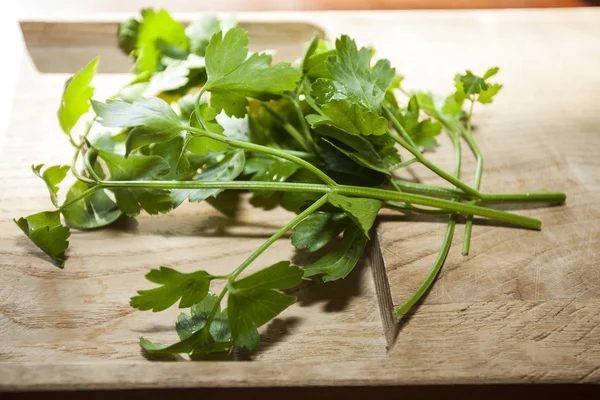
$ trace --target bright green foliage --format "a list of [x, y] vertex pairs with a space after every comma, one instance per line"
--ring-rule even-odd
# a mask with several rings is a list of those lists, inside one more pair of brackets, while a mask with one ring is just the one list
[[83, 68], [70, 78], [66, 83], [58, 113], [58, 117], [62, 130], [70, 136], [71, 131], [81, 116], [89, 111], [90, 105], [89, 101], [94, 93], [94, 88], [90, 84], [96, 72], [97, 67], [99, 60], [97, 56]]
[[138, 295], [131, 298], [130, 305], [135, 308], [141, 310], [151, 310], [155, 312], [162, 311], [168, 308], [180, 300], [179, 307], [184, 308], [190, 307], [204, 299], [208, 292], [210, 282], [213, 277], [205, 271], [199, 271], [187, 274], [165, 267], [160, 267], [160, 269], [155, 269], [146, 274], [146, 279], [154, 283], [163, 285], [154, 289], [138, 291]]
[[286, 63], [281, 63], [271, 66], [271, 55], [255, 53], [248, 57], [248, 35], [245, 30], [238, 28], [232, 28], [224, 34], [216, 33], [212, 38], [206, 50], [206, 68], [208, 79], [205, 89], [211, 92], [211, 106], [219, 110], [223, 110], [230, 116], [243, 117], [246, 113], [247, 97], [266, 100], [282, 95], [286, 91], [293, 90], [301, 76], [301, 72]]
[[61, 224], [59, 211], [54, 211], [50, 212], [41, 212], [15, 221], [16, 223], [32, 242], [45, 253], [61, 268], [65, 265], [65, 252], [69, 243], [67, 240], [70, 235], [69, 228]]
[[332, 281], [344, 278], [350, 274], [358, 262], [365, 248], [368, 238], [358, 226], [350, 226], [345, 230], [342, 241], [338, 247], [332, 250], [314, 262], [304, 267], [304, 276], [309, 277], [317, 275], [321, 275], [324, 282]]
[[273, 265], [257, 272], [247, 277], [229, 284], [230, 290], [228, 302], [228, 312], [231, 331], [235, 345], [239, 347], [245, 347], [251, 350], [257, 349], [259, 344], [258, 328], [271, 320], [296, 301], [296, 297], [283, 294], [277, 290], [287, 289], [295, 286], [301, 281], [303, 274], [299, 267], [291, 266], [289, 262], [285, 261]]
[[58, 185], [63, 181], [69, 171], [70, 167], [65, 165], [61, 166], [53, 166], [46, 168], [42, 173], [41, 171], [45, 164], [39, 164], [32, 167], [33, 172], [39, 177], [44, 180], [49, 191], [50, 196], [51, 200], [55, 207], [58, 207], [58, 203], [57, 194], [59, 189]]
[[155, 72], [158, 64], [161, 53], [160, 46], [156, 43], [163, 43], [178, 47], [183, 49], [187, 49], [189, 40], [185, 33], [183, 25], [173, 20], [166, 10], [161, 10], [157, 11], [150, 9], [146, 9], [142, 11], [142, 20], [137, 32], [136, 54], [137, 58], [134, 70], [138, 73], [147, 72]]
[[[283, 62], [273, 66], [270, 54], [249, 52], [247, 31], [207, 16], [184, 27], [165, 11], [145, 9], [140, 18], [123, 22], [118, 33], [119, 45], [134, 58], [136, 75], [109, 100], [91, 101], [94, 90], [90, 85], [99, 60], [94, 59], [67, 82], [58, 114], [61, 127], [77, 150], [69, 167], [36, 165], [32, 169], [46, 184], [56, 210], [34, 214], [15, 221], [29, 239], [62, 268], [71, 228], [94, 229], [112, 224], [123, 215], [135, 217], [144, 211], [150, 214], [168, 213], [185, 202], [206, 202], [231, 219], [226, 225], [215, 224], [212, 234], [226, 236], [235, 224], [251, 228], [253, 241], [269, 231], [263, 244], [229, 270], [181, 272], [167, 267], [152, 270], [145, 276], [157, 286], [138, 291], [129, 304], [139, 310], [161, 311], [176, 305], [191, 310], [180, 313], [175, 326], [180, 341], [167, 346], [140, 337], [140, 345], [146, 352], [157, 355], [187, 354], [192, 357], [243, 348], [254, 350], [260, 346], [259, 330], [297, 300], [289, 291], [301, 292], [313, 279], [296, 288], [304, 277], [317, 277], [326, 282], [345, 278], [358, 266], [381, 208], [414, 213], [451, 214], [449, 228], [459, 213], [466, 216], [464, 243], [468, 243], [473, 214], [539, 230], [540, 221], [477, 205], [486, 201], [565, 201], [561, 193], [535, 193], [503, 195], [480, 193], [481, 165], [479, 161], [473, 188], [433, 164], [422, 152], [435, 146], [442, 128], [454, 139], [464, 138], [479, 156], [471, 131], [472, 106], [475, 102], [490, 103], [503, 85], [489, 82], [499, 70], [491, 67], [481, 78], [469, 71], [455, 77], [455, 91], [446, 98], [429, 93], [408, 94], [388, 60], [373, 60], [373, 49], [358, 48], [354, 40], [344, 34], [333, 44], [316, 36], [308, 43], [297, 67]], [[285, 260], [248, 275], [246, 268], [291, 232], [291, 244], [301, 251], [312, 252], [316, 258], [300, 269]], [[457, 189], [408, 182], [391, 174], [398, 169], [402, 177], [411, 163], [419, 163]], [[404, 313], [426, 292], [445, 259], [454, 233], [447, 229], [442, 248], [426, 281], [400, 310]], [[77, 142], [70, 133], [81, 116], [89, 110], [90, 101], [96, 116]], [[248, 210], [247, 204], [269, 210], [281, 206], [292, 214], [287, 223]], [[61, 205], [58, 199], [59, 186], [70, 172], [75, 179]], [[232, 255], [243, 237], [231, 237]], [[184, 219], [196, 205], [185, 205], [188, 211], [172, 216]], [[85, 252], [85, 241], [78, 243], [79, 253]], [[401, 160], [399, 147], [409, 158]], [[456, 172], [461, 158], [455, 157]], [[197, 261], [207, 263], [206, 254]]]

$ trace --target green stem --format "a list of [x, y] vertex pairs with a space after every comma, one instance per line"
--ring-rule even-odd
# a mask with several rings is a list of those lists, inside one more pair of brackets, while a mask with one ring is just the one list
[[58, 211], [61, 211], [66, 208], [79, 201], [91, 195], [102, 187], [98, 186], [93, 186], [77, 196], [76, 197], [69, 200], [62, 204], [58, 209]]
[[100, 181], [95, 183], [107, 188], [125, 188], [186, 189], [224, 189], [247, 190], [285, 191], [298, 192], [327, 193], [334, 191], [340, 194], [352, 197], [361, 197], [410, 203], [442, 209], [452, 212], [477, 215], [537, 230], [541, 229], [541, 222], [535, 219], [506, 212], [483, 207], [420, 195], [381, 189], [342, 185], [329, 186], [320, 184], [311, 184], [280, 182], [238, 181], [212, 182], [188, 181]]
[[[441, 248], [425, 280], [409, 298], [401, 305], [394, 310], [394, 314], [399, 317], [405, 314], [427, 293], [437, 277], [444, 264], [450, 249], [452, 243], [456, 222], [456, 214], [452, 213], [449, 217], [447, 226]], [[454, 176], [460, 179], [462, 159], [462, 150], [459, 135], [455, 132], [447, 131], [453, 143], [455, 151], [455, 161]]]
[[83, 176], [78, 172], [77, 167], [77, 162], [79, 155], [81, 151], [81, 147], [78, 147], [72, 159], [71, 166], [71, 171], [75, 177], [75, 178], [84, 183], [89, 184], [95, 185], [96, 181], [93, 180]]
[[389, 170], [391, 171], [389, 172], [397, 170], [410, 165], [419, 161], [415, 158], [412, 158], [412, 159], [402, 162], [392, 165]]
[[291, 124], [283, 119], [270, 105], [265, 102], [261, 103], [267, 112], [273, 116], [289, 135], [293, 137], [294, 139], [304, 150], [309, 151], [309, 147], [305, 139], [295, 127]]
[[381, 207], [399, 211], [405, 213], [415, 213], [429, 215], [445, 215], [449, 214], [449, 211], [440, 209], [426, 209], [422, 208], [410, 207], [404, 203], [400, 203], [392, 201], [384, 201]]
[[384, 106], [383, 110], [388, 120], [391, 121], [393, 126], [406, 142], [415, 149], [417, 149], [416, 145], [408, 133], [393, 114], [389, 108]]
[[[476, 159], [476, 164], [474, 188], [479, 191], [481, 183], [483, 168], [483, 156], [477, 144], [471, 134], [471, 119], [473, 111], [474, 102], [476, 101], [472, 100], [467, 122], [467, 130], [465, 130], [460, 127], [460, 132], [467, 142]], [[465, 225], [462, 253], [464, 255], [468, 255], [470, 249], [470, 245], [472, 233], [473, 215], [468, 215]], [[472, 203], [476, 205], [476, 202]]]
[[566, 194], [558, 192], [531, 192], [529, 193], [492, 193], [482, 194], [480, 201], [481, 203], [492, 204], [523, 203], [554, 203], [558, 204], [566, 202]]
[[313, 138], [310, 132], [310, 129], [302, 111], [299, 101], [295, 98], [289, 95], [288, 98], [292, 103], [293, 105], [301, 126], [301, 128], [307, 140], [313, 148], [315, 147]]
[[452, 215], [449, 220], [443, 241], [442, 247], [434, 263], [432, 268], [424, 281], [410, 297], [401, 305], [394, 310], [394, 314], [398, 317], [400, 317], [407, 313], [422, 297], [427, 292], [439, 273], [447, 257], [451, 244], [455, 228], [456, 222], [454, 219], [454, 215]]
[[202, 136], [210, 138], [217, 141], [231, 145], [231, 146], [264, 153], [288, 160], [312, 172], [325, 183], [330, 186], [335, 186], [336, 182], [323, 172], [312, 164], [300, 158], [273, 148], [239, 140], [231, 139], [225, 136], [216, 134], [200, 129], [193, 127], [182, 125], [180, 128]]
[[241, 264], [229, 275], [228, 283], [221, 292], [216, 303], [211, 312], [205, 326], [208, 329], [213, 320], [221, 301], [229, 289], [229, 284], [233, 283], [238, 276], [257, 258], [267, 249], [287, 232], [292, 229], [311, 214], [316, 211], [328, 201], [328, 196], [324, 195], [289, 222], [274, 234], [258, 248]]
[[395, 135], [388, 129], [388, 133], [391, 138], [411, 153], [422, 164], [439, 176], [471, 196], [476, 198], [480, 198], [480, 193], [453, 176], [442, 170], [425, 158], [417, 149], [413, 147], [403, 139]]

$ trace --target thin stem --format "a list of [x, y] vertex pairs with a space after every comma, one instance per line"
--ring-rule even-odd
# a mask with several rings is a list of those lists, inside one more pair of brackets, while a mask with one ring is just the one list
[[452, 215], [450, 218], [444, 237], [441, 250], [433, 264], [432, 268], [424, 281], [410, 297], [401, 305], [394, 310], [394, 314], [398, 317], [400, 317], [407, 313], [422, 297], [427, 292], [439, 273], [447, 257], [451, 244], [455, 228], [456, 222]]
[[297, 192], [327, 193], [334, 191], [340, 194], [352, 197], [360, 197], [411, 203], [445, 210], [452, 212], [477, 215], [537, 230], [541, 229], [541, 222], [535, 219], [493, 209], [431, 197], [376, 188], [342, 185], [329, 186], [320, 184], [311, 184], [280, 182], [241, 181], [209, 182], [193, 181], [100, 181], [95, 183], [107, 188], [118, 188], [193, 189], [223, 189], [246, 190], [284, 191]]
[[81, 147], [78, 147], [72, 159], [71, 166], [71, 171], [75, 177], [78, 180], [88, 184], [96, 184], [96, 181], [80, 175], [77, 169], [77, 162], [79, 155], [81, 151]]
[[287, 232], [292, 229], [311, 214], [316, 211], [328, 201], [328, 196], [324, 195], [299, 214], [273, 235], [249, 256], [231, 275], [229, 281], [232, 282], [259, 256], [270, 246]]
[[206, 127], [202, 117], [199, 112], [200, 106], [201, 98], [203, 94], [206, 90], [206, 83], [199, 91], [196, 98], [195, 102], [195, 106], [194, 108], [197, 120], [200, 125], [204, 128]]
[[286, 121], [267, 103], [263, 102], [262, 104], [265, 109], [271, 115], [275, 118], [288, 134], [293, 137], [304, 150], [309, 151], [309, 147], [304, 137], [296, 129], [293, 125]]
[[[476, 165], [474, 183], [474, 189], [479, 190], [481, 183], [483, 168], [483, 155], [472, 136], [471, 121], [475, 100], [472, 99], [467, 122], [467, 131], [460, 127], [459, 130], [471, 149], [476, 159]], [[470, 246], [472, 232], [473, 216], [468, 214], [465, 226], [462, 253], [464, 255], [468, 255]], [[472, 203], [476, 205], [476, 202]]]
[[200, 129], [193, 127], [182, 125], [180, 128], [202, 136], [208, 137], [214, 140], [231, 145], [231, 146], [264, 153], [268, 154], [291, 161], [302, 167], [307, 169], [312, 172], [325, 183], [330, 186], [335, 186], [336, 182], [323, 172], [312, 164], [300, 158], [270, 147], [255, 144], [248, 142], [232, 139], [225, 136], [216, 134]]
[[395, 164], [390, 167], [390, 172], [393, 171], [397, 170], [410, 165], [419, 161], [415, 158], [412, 158], [412, 159], [402, 162]]
[[388, 133], [390, 137], [407, 150], [425, 166], [442, 178], [459, 188], [464, 192], [474, 197], [478, 198], [480, 197], [480, 193], [453, 176], [444, 171], [439, 168], [434, 164], [425, 158], [417, 149], [413, 147], [403, 139], [395, 135], [388, 129]]
[[529, 193], [487, 193], [481, 194], [480, 202], [488, 204], [524, 203], [554, 203], [558, 204], [566, 202], [566, 194], [558, 192], [531, 192]]
[[444, 188], [439, 186], [427, 185], [420, 183], [401, 180], [396, 179], [395, 182], [403, 191], [413, 192], [426, 195], [445, 197], [450, 198], [454, 197], [463, 199], [469, 199], [470, 197], [460, 190]]
[[391, 201], [383, 201], [382, 207], [394, 210], [405, 213], [415, 213], [429, 215], [446, 215], [450, 213], [449, 211], [440, 209], [428, 209], [422, 208], [410, 207], [404, 203], [402, 203]]
[[234, 282], [237, 277], [257, 258], [267, 249], [287, 232], [292, 229], [312, 213], [316, 211], [327, 202], [328, 196], [324, 195], [289, 222], [274, 234], [248, 257], [245, 261], [241, 264], [230, 274], [227, 285], [222, 290], [206, 322], [205, 329], [208, 329], [213, 320], [220, 303], [229, 289], [229, 285]]
[[93, 186], [85, 191], [74, 198], [65, 202], [65, 203], [58, 208], [58, 211], [62, 211], [64, 209], [85, 198], [91, 195], [101, 188], [102, 187], [97, 186]]
[[417, 149], [416, 145], [408, 133], [393, 114], [389, 108], [384, 106], [383, 110], [387, 118], [387, 119], [391, 121], [393, 126], [399, 134], [403, 137], [405, 141], [409, 144], [415, 149]]
[[313, 138], [310, 132], [310, 129], [306, 121], [298, 100], [292, 96], [286, 96], [292, 103], [303, 132], [305, 136], [307, 141], [309, 142], [312, 147], [314, 147], [314, 143]]
[[[452, 243], [456, 222], [456, 214], [452, 213], [449, 217], [447, 226], [441, 248], [426, 278], [423, 282], [417, 289], [404, 303], [394, 310], [394, 314], [399, 317], [405, 314], [427, 293], [437, 277], [446, 260], [450, 248]], [[459, 135], [455, 132], [447, 131], [453, 143], [455, 151], [455, 161], [454, 176], [460, 179], [462, 158], [462, 150]]]
[[101, 181], [102, 179], [95, 172], [90, 159], [94, 152], [95, 151], [91, 150], [87, 152], [86, 153], [84, 157], [84, 161], [86, 168], [88, 172], [92, 177], [94, 179], [97, 181]]

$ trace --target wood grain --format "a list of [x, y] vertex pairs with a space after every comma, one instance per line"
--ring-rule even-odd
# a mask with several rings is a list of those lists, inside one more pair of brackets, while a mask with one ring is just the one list
[[[110, 229], [73, 234], [66, 270], [58, 270], [24, 237], [10, 219], [49, 207], [45, 187], [28, 169], [33, 162], [60, 163], [70, 158], [70, 149], [54, 118], [65, 75], [38, 73], [28, 58], [24, 61], [11, 125], [0, 156], [0, 389], [327, 385], [362, 385], [450, 383], [600, 382], [600, 193], [599, 163], [600, 134], [598, 108], [600, 81], [596, 68], [600, 65], [599, 10], [572, 11], [432, 12], [249, 14], [240, 16], [246, 23], [310, 21], [332, 37], [346, 31], [363, 45], [374, 44], [380, 57], [387, 57], [407, 78], [406, 87], [451, 91], [453, 74], [468, 67], [477, 72], [496, 64], [502, 68], [498, 78], [506, 85], [496, 104], [477, 112], [476, 136], [487, 158], [482, 187], [486, 191], [565, 190], [569, 196], [567, 206], [517, 211], [543, 219], [542, 233], [476, 223], [470, 257], [460, 256], [461, 229], [457, 229], [454, 245], [444, 270], [430, 295], [402, 326], [395, 348], [387, 354], [372, 276], [365, 261], [347, 280], [325, 285], [306, 284], [294, 292], [301, 300], [262, 331], [263, 346], [257, 354], [235, 353], [230, 359], [201, 362], [160, 362], [144, 359], [136, 340], [141, 334], [157, 341], [176, 340], [172, 325], [178, 309], [156, 314], [133, 311], [126, 303], [136, 289], [149, 287], [142, 275], [150, 268], [165, 264], [187, 272], [202, 267], [212, 272], [229, 271], [290, 217], [284, 211], [258, 211], [243, 207], [236, 222], [225, 218], [206, 204], [187, 205], [166, 216], [137, 218]], [[379, 231], [394, 302], [398, 304], [422, 281], [440, 245], [444, 222], [384, 214]], [[287, 240], [280, 240], [252, 268], [292, 257], [302, 263]], [[97, 78], [98, 99], [108, 95], [128, 77], [123, 74], [102, 74]], [[429, 156], [450, 171], [452, 156], [448, 142]], [[413, 172], [427, 182], [440, 181], [416, 167]], [[470, 179], [474, 163], [465, 161], [464, 177]], [[115, 27], [119, 16], [101, 22]], [[285, 41], [285, 30], [278, 39]]]

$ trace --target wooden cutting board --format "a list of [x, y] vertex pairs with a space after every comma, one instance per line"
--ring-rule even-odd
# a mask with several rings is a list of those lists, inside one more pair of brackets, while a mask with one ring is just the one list
[[[407, 320], [401, 321], [396, 347], [387, 352], [370, 264], [365, 260], [349, 278], [327, 285], [307, 284], [296, 291], [300, 301], [262, 330], [262, 348], [255, 354], [237, 353], [225, 360], [168, 362], [145, 359], [137, 343], [139, 335], [165, 342], [176, 340], [173, 325], [178, 309], [156, 314], [132, 310], [127, 302], [135, 290], [151, 286], [142, 277], [150, 268], [166, 265], [185, 271], [203, 268], [211, 272], [230, 271], [291, 216], [284, 211], [266, 212], [243, 206], [236, 220], [228, 219], [206, 204], [187, 204], [168, 216], [138, 218], [107, 229], [89, 232], [73, 232], [65, 270], [58, 270], [24, 237], [11, 219], [50, 207], [44, 184], [29, 171], [31, 163], [66, 163], [72, 153], [55, 117], [64, 79], [98, 53], [103, 73], [96, 78], [97, 98], [110, 95], [126, 78], [127, 60], [116, 50], [114, 35], [121, 14], [82, 21], [29, 21], [21, 24], [30, 55], [23, 60], [11, 124], [0, 153], [0, 389], [312, 385], [360, 385], [450, 383], [600, 382], [600, 179], [600, 10], [583, 9], [566, 11], [360, 12], [277, 14], [240, 14], [241, 25], [250, 30], [253, 49], [274, 48], [279, 59], [293, 60], [316, 29], [331, 38], [347, 32], [362, 45], [375, 45], [378, 57], [387, 57], [406, 77], [406, 87], [450, 92], [454, 73], [469, 68], [479, 74], [493, 64], [502, 67], [498, 78], [505, 86], [494, 105], [476, 109], [476, 137], [487, 158], [482, 190], [489, 192], [515, 192], [547, 189], [568, 192], [566, 206], [520, 209], [514, 212], [542, 219], [542, 233], [477, 221], [470, 256], [461, 256], [462, 229], [459, 225], [447, 263], [429, 296]], [[399, 305], [423, 280], [440, 247], [445, 221], [390, 214], [382, 215], [379, 231], [393, 303]], [[254, 264], [254, 269], [290, 257], [301, 263], [288, 240], [280, 240]], [[429, 157], [450, 171], [452, 147], [444, 140], [441, 147]], [[471, 182], [474, 164], [465, 148], [464, 178]], [[408, 171], [428, 183], [440, 181], [418, 167]]]

